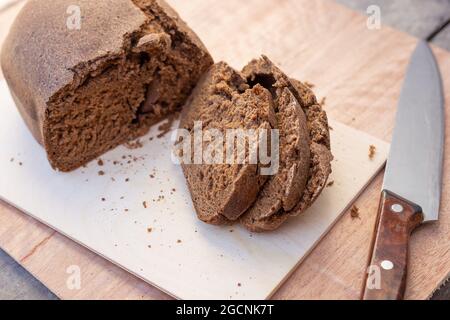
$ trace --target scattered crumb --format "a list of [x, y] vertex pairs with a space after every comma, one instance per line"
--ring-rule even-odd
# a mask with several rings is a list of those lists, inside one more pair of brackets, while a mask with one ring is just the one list
[[232, 229], [230, 229], [229, 232], [232, 233], [235, 231]]
[[145, 201], [143, 201], [143, 206], [146, 210], [147, 208], [147, 202]]
[[129, 209], [124, 209], [125, 212], [129, 212]]
[[335, 129], [331, 126], [329, 126], [329, 130], [332, 131]]
[[14, 158], [12, 158], [11, 157], [10, 162], [14, 162]]
[[355, 219], [360, 218], [359, 209], [359, 208], [354, 205], [351, 209], [351, 215], [352, 219]]
[[327, 98], [325, 97], [323, 97], [319, 103], [321, 106], [325, 106]]
[[105, 172], [101, 170], [98, 172], [99, 177], [100, 176], [106, 175], [105, 174]]
[[150, 245], [148, 245], [148, 248], [152, 248], [152, 246]]
[[309, 88], [312, 89], [316, 86], [314, 84], [307, 81], [303, 83]]
[[143, 145], [139, 139], [136, 139], [138, 140], [127, 142], [124, 146], [128, 149], [132, 150], [134, 149], [138, 149], [143, 147]]
[[153, 179], [156, 177], [152, 174], [150, 174], [150, 178]]
[[131, 179], [127, 178], [126, 177], [125, 182], [129, 182], [130, 180]]
[[354, 116], [352, 119], [353, 122], [357, 120], [356, 119]]
[[375, 156], [376, 152], [376, 147], [374, 145], [370, 145], [369, 150], [369, 156], [370, 160], [373, 160]]
[[24, 164], [21, 162], [19, 162], [19, 166], [22, 166]]
[[328, 181], [327, 187], [332, 187], [333, 186], [335, 182], [334, 181], [330, 181], [329, 183]]
[[177, 240], [178, 245], [179, 244], [182, 243], [182, 240]]
[[149, 227], [148, 229], [147, 227], [147, 232], [150, 233], [154, 230], [153, 229]]
[[237, 286], [240, 287], [243, 285], [240, 283], [238, 283]]
[[104, 202], [107, 200], [105, 198], [101, 198], [101, 201]]
[[103, 166], [104, 164], [103, 160], [101, 159], [99, 159], [97, 163], [99, 166]]
[[153, 141], [154, 139], [155, 138], [151, 137], [150, 136], [149, 141]]
[[174, 188], [171, 190], [174, 192], [176, 192], [176, 189]]

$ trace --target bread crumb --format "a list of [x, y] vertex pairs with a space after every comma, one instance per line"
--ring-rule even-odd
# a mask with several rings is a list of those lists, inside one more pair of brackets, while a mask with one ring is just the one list
[[130, 180], [131, 179], [127, 178], [126, 177], [125, 182], [129, 182]]
[[145, 201], [143, 201], [143, 206], [146, 210], [147, 208], [147, 202]]
[[329, 182], [328, 181], [327, 187], [332, 187], [333, 186], [335, 182], [333, 180]]
[[147, 227], [147, 232], [150, 233], [154, 230], [153, 229], [149, 227], [148, 229]]
[[153, 179], [156, 177], [152, 174], [150, 174], [150, 178]]
[[375, 156], [377, 148], [376, 150], [376, 147], [374, 145], [370, 145], [369, 148], [369, 156], [370, 160], [373, 160]]
[[325, 97], [323, 97], [319, 103], [321, 107], [322, 105], [322, 107], [325, 106], [327, 98]]
[[240, 283], [238, 283], [237, 286], [240, 287], [243, 285]]
[[178, 245], [179, 244], [182, 243], [182, 240], [177, 240]]
[[98, 172], [99, 177], [100, 176], [106, 175], [105, 174], [105, 172], [101, 170]]
[[103, 160], [101, 159], [99, 159], [97, 163], [99, 166], [103, 166], [104, 164]]
[[11, 157], [10, 162], [14, 162], [14, 158], [12, 158]]
[[128, 149], [132, 150], [134, 149], [138, 149], [143, 147], [143, 145], [139, 139], [136, 139], [138, 140], [132, 141], [125, 143], [125, 147]]
[[104, 202], [107, 200], [105, 198], [101, 198], [101, 201]]
[[22, 166], [24, 164], [21, 162], [19, 162], [19, 166]]
[[351, 209], [351, 215], [352, 219], [356, 219], [360, 218], [359, 209], [359, 208], [354, 205]]

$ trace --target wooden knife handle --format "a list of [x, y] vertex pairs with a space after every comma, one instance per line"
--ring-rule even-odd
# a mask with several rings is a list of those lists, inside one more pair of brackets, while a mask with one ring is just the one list
[[403, 300], [406, 285], [406, 281], [410, 235], [424, 220], [422, 209], [418, 206], [388, 191], [383, 191], [380, 203], [377, 222], [374, 239], [372, 245], [372, 253], [367, 271], [362, 298], [364, 300]]

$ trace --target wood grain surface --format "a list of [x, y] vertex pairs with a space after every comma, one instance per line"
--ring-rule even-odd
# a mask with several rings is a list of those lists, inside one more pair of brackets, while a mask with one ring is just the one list
[[382, 192], [378, 216], [379, 222], [376, 227], [373, 244], [372, 256], [368, 265], [368, 272], [363, 295], [363, 300], [402, 300], [405, 294], [408, 267], [409, 245], [411, 233], [424, 221], [422, 209], [418, 206], [386, 190]]
[[[321, 97], [327, 97], [326, 109], [330, 117], [389, 142], [393, 127], [397, 102], [408, 60], [418, 40], [387, 27], [377, 30], [366, 29], [366, 18], [330, 1], [283, 0], [216, 1], [192, 0], [188, 3], [182, 0], [171, 0], [170, 2], [199, 34], [217, 60], [225, 60], [238, 67], [264, 52], [293, 76], [314, 83], [316, 92]], [[0, 208], [0, 246], [36, 276], [61, 298], [109, 298], [148, 299], [169, 298], [162, 293], [7, 205], [3, 204]], [[374, 226], [382, 180], [381, 174], [369, 187], [355, 204], [360, 210], [359, 218], [353, 218], [347, 213], [292, 275], [273, 297], [277, 299], [357, 299], [360, 294]], [[447, 147], [444, 166], [444, 182], [440, 222], [423, 226], [412, 235], [410, 261], [406, 299], [427, 299], [450, 274], [450, 225], [449, 152]], [[450, 100], [450, 53], [438, 48], [434, 48], [443, 74], [447, 105]], [[82, 290], [69, 290], [66, 285], [67, 275], [66, 270], [68, 265], [80, 265], [82, 272]], [[8, 17], [0, 21], [1, 34], [5, 34], [5, 29], [15, 13], [8, 13]], [[450, 121], [447, 111], [446, 122]], [[448, 142], [449, 134], [447, 129], [446, 136]]]

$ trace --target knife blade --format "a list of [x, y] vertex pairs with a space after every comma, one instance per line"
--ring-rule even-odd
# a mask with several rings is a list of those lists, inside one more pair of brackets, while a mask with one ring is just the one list
[[372, 247], [372, 251], [362, 297], [365, 300], [394, 300], [403, 299], [406, 286], [406, 281], [410, 235], [422, 223], [438, 220], [442, 185], [445, 130], [445, 104], [441, 77], [438, 65], [431, 49], [425, 41], [420, 41], [411, 58], [399, 102], [395, 127], [392, 140], [391, 149], [388, 159]]

